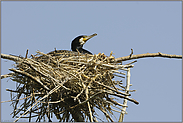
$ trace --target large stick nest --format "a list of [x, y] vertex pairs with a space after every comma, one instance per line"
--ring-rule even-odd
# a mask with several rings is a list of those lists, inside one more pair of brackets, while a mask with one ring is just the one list
[[[35, 122], [45, 120], [51, 121], [52, 115], [55, 115], [57, 119], [61, 122], [68, 121], [96, 121], [100, 120], [97, 114], [97, 109], [101, 111], [104, 115], [108, 121], [113, 121], [112, 117], [113, 111], [120, 112], [120, 108], [116, 106], [122, 106], [124, 105], [114, 100], [118, 98], [126, 99], [135, 103], [135, 104], [139, 104], [135, 99], [129, 98], [130, 94], [125, 93], [125, 87], [123, 86], [121, 81], [115, 80], [115, 77], [120, 77], [125, 78], [125, 73], [119, 71], [124, 71], [129, 67], [134, 67], [130, 64], [124, 65], [115, 62], [115, 58], [113, 57], [112, 52], [108, 58], [106, 55], [100, 53], [96, 55], [82, 54], [76, 52], [60, 50], [55, 50], [55, 51], [45, 54], [38, 51], [38, 54], [29, 58], [18, 57], [12, 56], [12, 60], [16, 61], [15, 68], [9, 70], [14, 72], [6, 75], [18, 83], [16, 90], [6, 90], [17, 94], [11, 98], [14, 109], [13, 113], [13, 117], [17, 117], [17, 122], [19, 118], [29, 118], [30, 122], [32, 117], [36, 117]], [[118, 108], [119, 111], [114, 110], [111, 106]], [[0, 77], [2, 78], [6, 76], [5, 75]], [[23, 100], [22, 102], [19, 100]]]

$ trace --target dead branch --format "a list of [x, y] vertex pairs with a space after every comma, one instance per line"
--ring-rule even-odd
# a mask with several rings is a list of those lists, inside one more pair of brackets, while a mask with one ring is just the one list
[[16, 56], [4, 54], [1, 53], [1, 58], [11, 60], [16, 62], [19, 61], [23, 60], [23, 57]]
[[7, 73], [9, 74], [1, 75], [1, 79], [9, 77], [11, 77], [15, 74], [13, 73]]
[[173, 58], [182, 59], [182, 55], [178, 55], [164, 54], [159, 52], [157, 53], [149, 53], [143, 54], [133, 55], [131, 54], [128, 56], [117, 58], [115, 59], [117, 63], [122, 62], [120, 61], [125, 61], [129, 60], [142, 58], [151, 57], [160, 57], [169, 58]]

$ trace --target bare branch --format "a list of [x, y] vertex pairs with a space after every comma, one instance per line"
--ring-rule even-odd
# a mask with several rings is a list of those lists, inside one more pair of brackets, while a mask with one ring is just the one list
[[10, 74], [1, 75], [1, 79], [9, 77], [11, 77], [16, 73], [8, 73]]
[[16, 62], [19, 61], [23, 60], [23, 57], [16, 56], [4, 54], [1, 53], [1, 58], [11, 60]]
[[120, 63], [118, 62], [129, 60], [142, 58], [151, 57], [160, 57], [169, 58], [173, 58], [182, 59], [182, 55], [178, 55], [164, 54], [159, 52], [157, 53], [148, 53], [144, 54], [132, 55], [127, 56], [114, 59], [116, 60], [116, 62]]

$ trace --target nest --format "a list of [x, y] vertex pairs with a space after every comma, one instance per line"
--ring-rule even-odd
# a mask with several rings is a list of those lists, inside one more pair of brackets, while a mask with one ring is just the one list
[[[126, 70], [134, 65], [129, 64], [123, 65], [121, 63], [117, 63], [111, 52], [109, 57], [102, 53], [96, 55], [82, 54], [76, 52], [60, 50], [55, 50], [55, 51], [45, 54], [37, 50], [37, 55], [31, 55], [31, 58], [27, 58], [11, 56], [15, 63], [15, 68], [8, 69], [13, 73], [6, 75], [6, 77], [11, 77], [11, 79], [17, 83], [16, 91], [8, 89], [6, 90], [16, 94], [10, 98], [14, 108], [13, 113], [13, 117], [17, 117], [16, 121], [21, 118], [28, 118], [30, 122], [32, 118], [36, 118], [34, 122], [46, 121], [50, 121], [54, 114], [59, 122], [68, 122], [77, 121], [82, 122], [93, 121], [97, 122], [99, 120], [104, 121], [98, 117], [97, 110], [101, 111], [108, 121], [115, 121], [112, 119], [114, 112], [122, 112], [119, 107], [123, 107], [124, 105], [116, 101], [117, 98], [124, 99], [139, 104], [135, 99], [129, 98], [130, 94], [124, 89], [126, 88], [120, 80], [115, 80], [116, 77], [121, 77], [121, 81], [126, 77], [124, 72], [120, 72]], [[119, 110], [114, 110], [114, 107]], [[5, 77], [4, 74], [1, 78]]]

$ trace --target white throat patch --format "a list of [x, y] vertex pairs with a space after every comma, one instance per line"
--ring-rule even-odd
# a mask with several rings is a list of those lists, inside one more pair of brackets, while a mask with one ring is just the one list
[[87, 42], [83, 41], [83, 38], [82, 38], [80, 39], [79, 40], [80, 44], [83, 45]]

